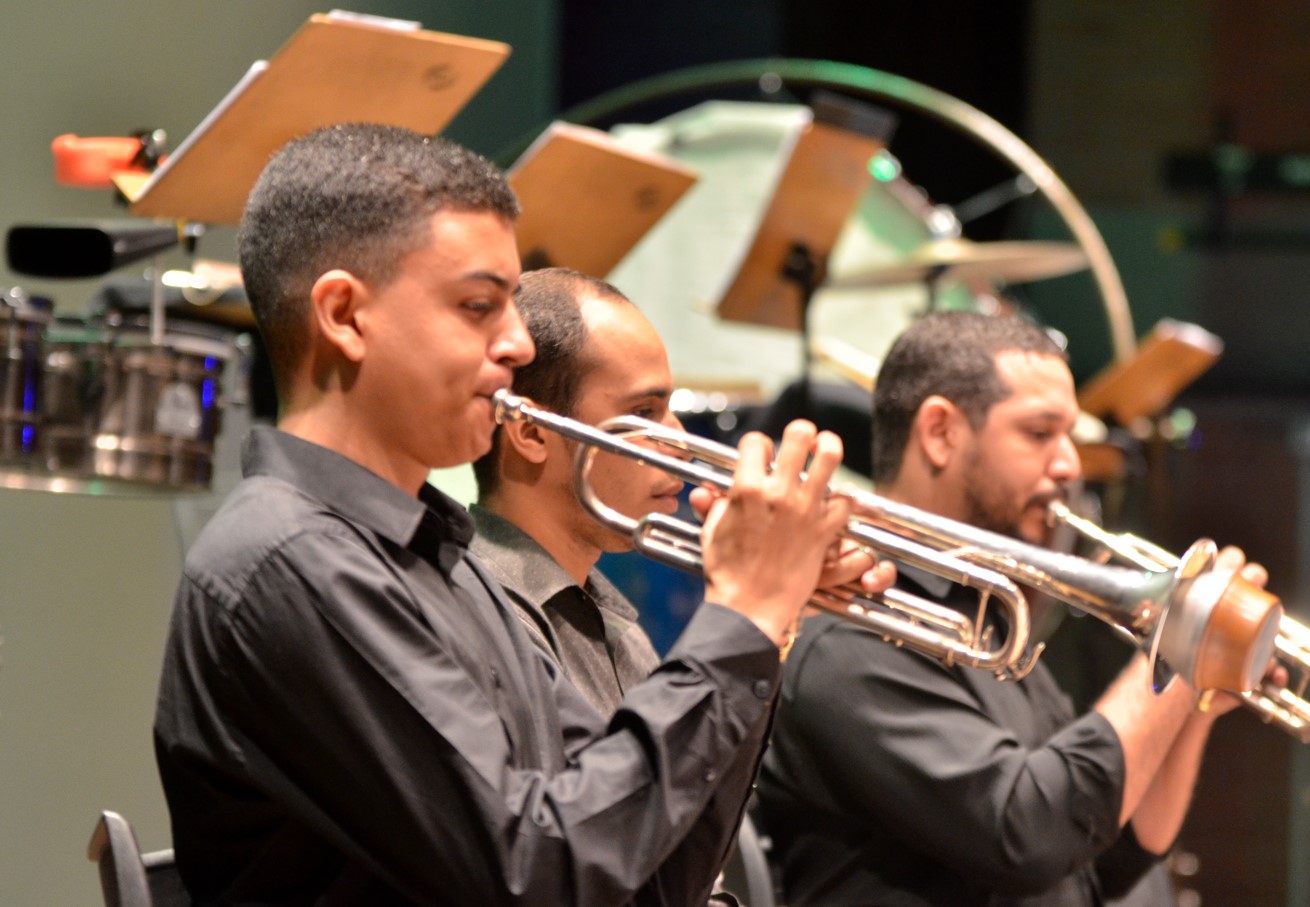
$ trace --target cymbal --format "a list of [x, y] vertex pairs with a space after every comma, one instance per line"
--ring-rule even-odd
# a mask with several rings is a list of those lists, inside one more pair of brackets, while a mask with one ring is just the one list
[[1011, 284], [1038, 280], [1074, 272], [1089, 266], [1086, 254], [1076, 244], [1038, 241], [1009, 241], [978, 243], [959, 238], [930, 240], [915, 249], [903, 260], [829, 278], [825, 286], [831, 288], [846, 288], [949, 281], [988, 280]]

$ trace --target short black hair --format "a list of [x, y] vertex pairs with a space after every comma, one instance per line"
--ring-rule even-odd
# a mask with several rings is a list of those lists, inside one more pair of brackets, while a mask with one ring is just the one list
[[923, 401], [934, 394], [944, 397], [960, 408], [975, 430], [985, 422], [989, 408], [1013, 393], [996, 372], [995, 359], [1000, 352], [1017, 351], [1057, 356], [1067, 360], [1066, 353], [1044, 329], [1018, 316], [992, 316], [966, 311], [944, 311], [929, 314], [914, 322], [892, 345], [880, 368], [873, 396], [873, 479], [875, 483], [893, 481], [899, 472], [914, 420]]
[[344, 124], [321, 128], [288, 143], [272, 157], [250, 193], [238, 233], [239, 256], [246, 290], [281, 389], [306, 348], [309, 292], [315, 280], [329, 269], [342, 268], [376, 289], [396, 278], [402, 258], [431, 238], [431, 217], [442, 209], [494, 213], [511, 222], [518, 215], [518, 203], [501, 173], [484, 158], [450, 141], [423, 135], [404, 128], [374, 124]]
[[[625, 295], [610, 283], [571, 269], [555, 267], [525, 272], [514, 299], [537, 351], [531, 363], [515, 370], [512, 385], [514, 393], [531, 399], [544, 408], [571, 417], [581, 383], [592, 367], [586, 355], [587, 328], [580, 312], [583, 298], [593, 297], [625, 303], [630, 302]], [[497, 487], [500, 432], [498, 427], [493, 435], [491, 449], [473, 464], [479, 501], [484, 501]]]

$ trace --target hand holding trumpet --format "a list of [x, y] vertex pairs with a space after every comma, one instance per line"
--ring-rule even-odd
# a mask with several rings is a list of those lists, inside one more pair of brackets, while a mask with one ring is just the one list
[[860, 579], [867, 593], [883, 592], [895, 577], [888, 565], [877, 567], [869, 551], [839, 541], [850, 517], [852, 504], [845, 497], [829, 494], [829, 484], [843, 454], [840, 438], [829, 432], [818, 432], [810, 422], [796, 421], [787, 426], [775, 460], [770, 439], [758, 433], [748, 434], [740, 441], [731, 489], [721, 493], [702, 486], [692, 492], [692, 504], [704, 521], [702, 540], [707, 597], [749, 617], [780, 646], [784, 646], [802, 608], [816, 588], [841, 586]]

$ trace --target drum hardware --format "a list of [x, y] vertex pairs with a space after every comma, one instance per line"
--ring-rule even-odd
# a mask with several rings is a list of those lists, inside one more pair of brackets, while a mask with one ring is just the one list
[[249, 351], [231, 331], [203, 324], [171, 323], [157, 343], [147, 319], [125, 319], [114, 311], [101, 318], [54, 317], [46, 326], [34, 361], [41, 385], [35, 423], [35, 442], [26, 457], [0, 464], [0, 487], [73, 493], [130, 495], [207, 491], [212, 481], [213, 448], [221, 428], [222, 410], [228, 402], [223, 390], [227, 365]]
[[[1304, 744], [1310, 742], [1310, 702], [1305, 695], [1310, 682], [1310, 628], [1284, 613], [1279, 621], [1273, 656], [1277, 664], [1288, 672], [1289, 685], [1284, 687], [1262, 678], [1258, 687], [1241, 693], [1242, 703], [1260, 715], [1265, 722], [1275, 724]], [[1092, 521], [1077, 515], [1060, 502], [1052, 502], [1048, 512], [1053, 524], [1066, 525], [1104, 550], [1107, 555], [1152, 572], [1165, 573], [1176, 568], [1180, 558], [1170, 552], [1133, 534], [1109, 532]]]
[[[930, 610], [885, 596], [857, 601], [817, 593], [811, 603], [875, 630], [882, 636], [943, 660], [989, 668], [1002, 677], [1017, 677], [1029, 670], [1041, 650], [1028, 648], [1028, 610], [1018, 585], [1033, 587], [1107, 622], [1149, 655], [1157, 692], [1180, 672], [1194, 685], [1242, 692], [1255, 687], [1274, 648], [1283, 609], [1276, 598], [1228, 571], [1215, 569], [1215, 546], [1208, 540], [1197, 541], [1170, 574], [1103, 565], [1022, 542], [850, 488], [832, 489], [852, 500], [854, 515], [844, 535], [887, 555], [980, 591], [979, 613], [969, 627], [949, 626]], [[621, 417], [593, 427], [550, 413], [505, 390], [496, 394], [496, 421], [527, 420], [580, 442], [574, 465], [579, 498], [595, 518], [613, 529], [630, 534], [638, 551], [693, 572], [701, 569], [699, 527], [658, 513], [635, 519], [613, 510], [597, 498], [588, 478], [597, 452], [615, 453], [664, 470], [689, 482], [723, 491], [729, 489], [736, 451], [636, 417]], [[1001, 604], [1012, 632], [1003, 643], [991, 644], [986, 606], [993, 595]]]
[[579, 123], [615, 122], [623, 112], [677, 96], [728, 88], [754, 88], [766, 84], [791, 91], [820, 87], [923, 114], [978, 142], [1032, 181], [1037, 192], [1056, 212], [1084, 253], [1103, 305], [1115, 359], [1128, 359], [1137, 344], [1126, 294], [1111, 255], [1094, 222], [1052, 168], [1020, 138], [990, 116], [959, 99], [921, 83], [894, 74], [862, 66], [825, 60], [771, 59], [730, 61], [685, 68], [621, 87], [562, 112], [561, 119]]
[[1031, 196], [1037, 191], [1037, 184], [1026, 174], [1020, 173], [1000, 184], [985, 190], [955, 205], [953, 210], [961, 223], [970, 223], [1021, 199]]

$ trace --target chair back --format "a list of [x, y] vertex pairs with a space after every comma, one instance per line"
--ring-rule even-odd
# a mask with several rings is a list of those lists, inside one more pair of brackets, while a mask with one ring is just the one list
[[114, 811], [103, 811], [97, 824], [88, 847], [88, 858], [98, 864], [105, 907], [190, 907], [191, 902], [176, 867], [173, 850], [163, 850], [142, 855], [130, 824], [124, 817]]
[[735, 895], [748, 907], [777, 907], [777, 897], [772, 871], [766, 857], [767, 841], [757, 832], [749, 814], [743, 816], [736, 841], [723, 870], [723, 887]]

